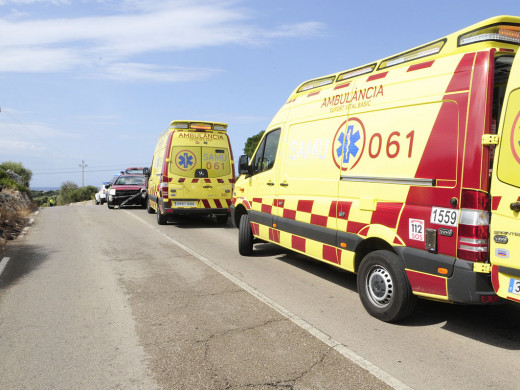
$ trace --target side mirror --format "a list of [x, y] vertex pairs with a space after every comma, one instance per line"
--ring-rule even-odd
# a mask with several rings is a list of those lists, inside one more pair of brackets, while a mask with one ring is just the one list
[[146, 168], [143, 168], [143, 175], [147, 177], [151, 176], [150, 175], [150, 169], [148, 167], [144, 167]]
[[241, 155], [239, 159], [239, 174], [250, 174], [251, 170], [249, 164], [249, 157], [246, 155]]

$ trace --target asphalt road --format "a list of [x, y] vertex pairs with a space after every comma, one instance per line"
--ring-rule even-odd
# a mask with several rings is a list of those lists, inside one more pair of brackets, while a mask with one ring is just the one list
[[268, 244], [257, 245], [255, 256], [247, 258], [239, 256], [237, 249], [237, 231], [230, 225], [224, 227], [209, 218], [180, 219], [165, 226], [157, 226], [154, 216], [141, 209], [108, 210], [105, 206], [89, 205], [47, 208], [41, 211], [26, 234], [10, 244], [0, 258], [0, 313], [0, 389], [308, 389], [519, 389], [520, 374], [516, 367], [520, 360], [520, 305], [485, 307], [456, 306], [421, 300], [412, 318], [400, 324], [386, 324], [372, 318], [364, 310], [357, 295], [354, 275]]

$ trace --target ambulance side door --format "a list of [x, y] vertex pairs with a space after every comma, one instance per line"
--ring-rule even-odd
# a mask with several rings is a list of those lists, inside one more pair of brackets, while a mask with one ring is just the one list
[[492, 212], [490, 228], [490, 259], [492, 266], [492, 275], [493, 287], [500, 297], [520, 301], [520, 55], [520, 50], [514, 58], [505, 94], [502, 116], [499, 131], [500, 136], [495, 158], [492, 176], [491, 192], [492, 198]]
[[[252, 169], [250, 178], [248, 179], [250, 191], [250, 200], [252, 207], [249, 212], [251, 221], [271, 228], [273, 223], [273, 218], [274, 212], [273, 203], [276, 195], [278, 179], [277, 177], [278, 165], [277, 156], [281, 132], [281, 128], [277, 127], [272, 130], [267, 130], [251, 162]], [[260, 229], [260, 236], [264, 236], [268, 239], [268, 233], [264, 229]]]

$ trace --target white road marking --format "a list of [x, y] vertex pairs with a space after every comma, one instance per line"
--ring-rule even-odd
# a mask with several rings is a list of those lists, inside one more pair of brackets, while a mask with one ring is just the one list
[[244, 282], [229, 273], [211, 261], [175, 239], [161, 232], [159, 228], [147, 222], [125, 209], [125, 212], [145, 224], [165, 238], [192, 255], [246, 291], [290, 320], [294, 323], [350, 360], [366, 370], [383, 382], [397, 390], [411, 390], [413, 389], [394, 377], [365, 359], [344, 345], [335, 340], [296, 315], [262, 294]]
[[9, 257], [4, 257], [0, 262], [0, 277], [1, 277], [4, 270], [6, 266], [10, 259]]

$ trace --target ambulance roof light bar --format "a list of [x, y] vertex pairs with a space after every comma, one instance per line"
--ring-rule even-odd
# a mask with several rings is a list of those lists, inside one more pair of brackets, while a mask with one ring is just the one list
[[331, 84], [335, 81], [335, 76], [328, 76], [328, 77], [317, 79], [312, 80], [303, 84], [298, 90], [297, 93], [307, 91], [309, 90]]
[[446, 39], [443, 39], [426, 45], [413, 50], [388, 59], [382, 61], [378, 69], [382, 69], [418, 59], [436, 54], [440, 52], [446, 42]]
[[219, 123], [210, 123], [198, 122], [176, 121], [172, 121], [169, 127], [171, 129], [185, 129], [204, 130], [227, 131], [227, 124]]
[[520, 26], [516, 25], [496, 24], [497, 25], [487, 26], [459, 36], [459, 46], [467, 45], [478, 42], [489, 41], [496, 41], [520, 45]]
[[366, 74], [371, 72], [375, 69], [376, 65], [375, 63], [370, 65], [359, 68], [349, 71], [346, 72], [339, 75], [337, 81], [345, 80], [351, 78], [361, 75]]

